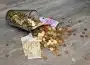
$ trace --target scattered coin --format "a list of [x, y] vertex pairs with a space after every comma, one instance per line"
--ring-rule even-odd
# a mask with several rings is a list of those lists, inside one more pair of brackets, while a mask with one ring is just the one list
[[65, 19], [63, 16], [61, 19]]
[[85, 35], [85, 37], [88, 37], [88, 35]]
[[68, 21], [68, 23], [72, 23], [72, 21]]
[[73, 29], [72, 32], [75, 32], [76, 30], [77, 29]]
[[86, 56], [82, 57], [86, 60], [87, 60]]
[[65, 53], [68, 54], [68, 51], [66, 49]]
[[85, 34], [85, 32], [82, 32], [82, 34]]
[[66, 27], [70, 27], [70, 25], [66, 25]]
[[83, 21], [80, 20], [77, 22], [81, 23]]
[[87, 28], [84, 28], [84, 31], [87, 31]]
[[8, 44], [5, 45], [8, 46]]
[[74, 37], [76, 34], [77, 33], [73, 33]]
[[7, 54], [5, 56], [7, 59], [9, 55]]
[[68, 45], [64, 44], [63, 43], [63, 47], [66, 47]]
[[83, 38], [85, 36], [81, 35], [79, 36]]

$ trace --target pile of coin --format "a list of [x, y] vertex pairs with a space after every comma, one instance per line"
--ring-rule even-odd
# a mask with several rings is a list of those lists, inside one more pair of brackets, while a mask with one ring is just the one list
[[41, 26], [32, 31], [32, 33], [34, 37], [38, 37], [39, 41], [40, 39], [41, 49], [46, 48], [47, 48], [51, 51], [54, 52], [52, 53], [58, 56], [60, 55], [59, 49], [59, 45], [60, 47], [64, 42], [65, 37], [67, 34], [67, 36], [73, 31], [69, 28], [65, 28], [65, 27], [57, 29], [59, 30], [55, 29], [51, 29], [53, 28], [49, 25], [45, 25]]

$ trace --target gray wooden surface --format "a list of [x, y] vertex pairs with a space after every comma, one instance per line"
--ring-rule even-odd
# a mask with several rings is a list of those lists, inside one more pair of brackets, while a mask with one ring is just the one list
[[[89, 29], [85, 32], [87, 35], [88, 31], [90, 35], [90, 1], [88, 0], [22, 0], [18, 1], [14, 0], [0, 0], [0, 65], [90, 65], [90, 37], [86, 37], [82, 38], [80, 36], [84, 30], [84, 28], [85, 28]], [[66, 38], [65, 42], [67, 45], [67, 47], [60, 47], [61, 56], [58, 57], [53, 55], [51, 52], [46, 49], [44, 51], [45, 53], [48, 57], [48, 59], [46, 60], [39, 59], [29, 60], [25, 57], [22, 49], [22, 45], [20, 39], [22, 37], [28, 34], [24, 31], [19, 30], [15, 28], [13, 28], [7, 25], [5, 18], [5, 16], [6, 12], [10, 9], [35, 9], [39, 12], [41, 16], [49, 17], [50, 16], [54, 18], [55, 19], [60, 22], [63, 19], [61, 18], [66, 18], [64, 19], [64, 23], [65, 25], [69, 24], [67, 20], [71, 18], [72, 22], [71, 25], [73, 29], [75, 29], [77, 30], [73, 33], [76, 33], [76, 35], [71, 35], [67, 40]], [[68, 54], [65, 53], [65, 51], [68, 51]], [[80, 21], [81, 19], [81, 22], [77, 22]]]

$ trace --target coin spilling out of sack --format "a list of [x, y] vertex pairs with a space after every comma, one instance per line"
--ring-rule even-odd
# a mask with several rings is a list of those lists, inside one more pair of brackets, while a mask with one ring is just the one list
[[[27, 56], [27, 52], [29, 53], [30, 51], [31, 53], [31, 48], [32, 48], [32, 53], [36, 51], [37, 51], [36, 54], [39, 54], [37, 58], [38, 58], [42, 57], [43, 59], [42, 55], [39, 55], [44, 53], [41, 53], [42, 49], [46, 48], [51, 51], [54, 55], [59, 56], [60, 56], [60, 53], [59, 48], [62, 44], [63, 45], [65, 39], [68, 38], [68, 37], [71, 32], [72, 31], [68, 28], [62, 28], [58, 30], [57, 29], [53, 29], [50, 25], [43, 25], [39, 27], [33, 30], [32, 30], [30, 34], [31, 34], [31, 37], [29, 34], [29, 36], [27, 40], [26, 38], [26, 36], [22, 38], [23, 45], [23, 47], [25, 47], [24, 50], [25, 50], [25, 48], [29, 47], [27, 48], [29, 48], [29, 51], [25, 52], [25, 53]], [[31, 54], [29, 54], [28, 56], [30, 60], [30, 57], [32, 58], [33, 57], [29, 55]], [[26, 40], [25, 41], [24, 43], [23, 41], [25, 38]], [[35, 59], [36, 57], [34, 53]], [[35, 41], [32, 40], [33, 38], [34, 40]], [[27, 43], [28, 41], [28, 45], [27, 44]], [[26, 47], [26, 46], [26, 45], [28, 46]], [[32, 45], [33, 47], [31, 47]]]
[[46, 48], [50, 50], [54, 55], [59, 56], [60, 56], [59, 47], [60, 46], [63, 44], [65, 39], [69, 37], [68, 36], [72, 33], [72, 28], [70, 27], [62, 27], [58, 26], [59, 22], [55, 20], [49, 18], [41, 17], [39, 15], [37, 11], [35, 10], [10, 10], [7, 12], [6, 19], [10, 25], [23, 29], [27, 31], [30, 31], [30, 34], [27, 36], [21, 38], [22, 43], [25, 55], [26, 56], [28, 56], [28, 59], [37, 58], [41, 58], [42, 56], [42, 52], [41, 54], [42, 49]]
[[32, 31], [32, 35], [35, 37], [39, 37], [37, 38], [42, 41], [40, 41], [41, 47], [41, 49], [46, 48], [47, 48], [51, 51], [56, 55], [59, 56], [60, 55], [59, 50], [59, 46], [63, 44], [65, 39], [68, 38], [71, 33], [72, 33], [71, 28], [60, 28], [59, 30], [55, 29], [54, 29], [49, 25], [41, 25], [43, 26], [39, 27]]

